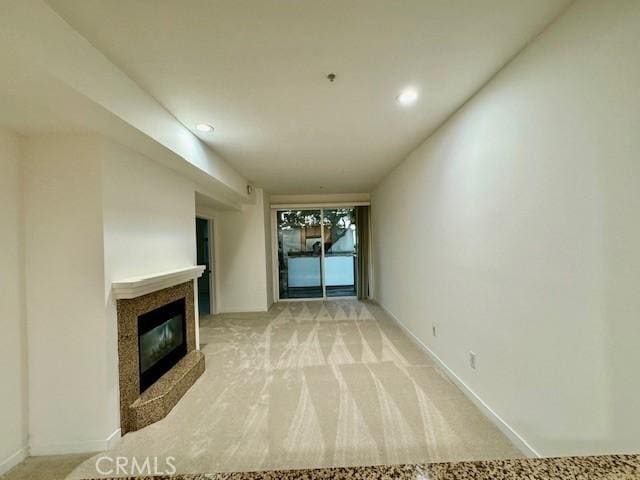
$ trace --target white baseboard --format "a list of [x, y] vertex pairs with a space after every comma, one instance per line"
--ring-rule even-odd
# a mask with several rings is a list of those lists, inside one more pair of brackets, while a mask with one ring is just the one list
[[450, 368], [390, 311], [386, 307], [376, 300], [374, 300], [385, 312], [441, 369], [451, 381], [455, 383], [461, 390], [488, 419], [525, 455], [530, 458], [541, 458], [540, 454], [518, 433], [494, 411], [469, 387], [458, 377], [454, 371]]
[[117, 428], [106, 440], [106, 449], [104, 450], [111, 450], [118, 446], [122, 439], [121, 428]]
[[8, 457], [0, 462], [0, 475], [3, 475], [9, 471], [20, 463], [27, 458], [29, 453], [29, 449], [26, 445], [17, 451], [12, 454]]
[[41, 444], [33, 443], [30, 448], [30, 453], [32, 456], [53, 455], [59, 455], [83, 453], [88, 453], [106, 451], [114, 448], [121, 441], [121, 429], [117, 429], [104, 440], [95, 440], [83, 442], [71, 443], [47, 444]]

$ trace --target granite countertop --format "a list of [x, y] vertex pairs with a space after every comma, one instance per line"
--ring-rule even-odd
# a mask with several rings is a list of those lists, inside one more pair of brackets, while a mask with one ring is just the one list
[[165, 476], [119, 477], [120, 479], [139, 480], [273, 480], [277, 479], [290, 480], [294, 479], [305, 480], [327, 479], [350, 480], [354, 479], [361, 480], [514, 480], [520, 479], [533, 480], [590, 480], [594, 479], [621, 480], [640, 479], [640, 455], [612, 455], [608, 456], [574, 457], [535, 459], [522, 459], [466, 462], [398, 465], [388, 465], [361, 467], [324, 468], [318, 469], [202, 474]]

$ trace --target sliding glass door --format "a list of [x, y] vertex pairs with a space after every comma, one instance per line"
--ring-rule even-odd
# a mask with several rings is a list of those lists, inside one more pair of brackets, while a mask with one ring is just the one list
[[357, 275], [357, 240], [354, 208], [342, 208], [338, 209], [277, 210], [277, 231], [279, 299], [294, 299], [319, 298], [356, 295]]
[[278, 254], [279, 270], [279, 289], [280, 299], [307, 298], [320, 298], [324, 297], [322, 279], [322, 239], [321, 210], [286, 210], [288, 211], [277, 211]]
[[356, 231], [356, 214], [354, 208], [342, 208], [340, 209], [329, 209], [323, 210], [323, 225], [326, 237], [324, 257], [324, 278], [326, 297], [356, 296], [356, 291], [357, 272], [356, 251], [357, 238]]

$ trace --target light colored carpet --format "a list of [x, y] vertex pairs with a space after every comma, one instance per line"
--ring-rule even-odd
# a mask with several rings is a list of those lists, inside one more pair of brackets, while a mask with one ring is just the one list
[[63, 480], [80, 464], [93, 454], [73, 454], [71, 455], [41, 456], [28, 458], [4, 475], [0, 475], [0, 479], [5, 480]]
[[[505, 458], [521, 456], [515, 448], [433, 364], [430, 360], [376, 304], [346, 300], [278, 303], [267, 313], [228, 314], [205, 318], [201, 322], [201, 342], [208, 366], [205, 373], [165, 419], [140, 431], [128, 434], [110, 455], [135, 456], [141, 459], [147, 456], [175, 456], [178, 473], [196, 473], [321, 467]], [[97, 476], [93, 460], [88, 460], [68, 478]]]

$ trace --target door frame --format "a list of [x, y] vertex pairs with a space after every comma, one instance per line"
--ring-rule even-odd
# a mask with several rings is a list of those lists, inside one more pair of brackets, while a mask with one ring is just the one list
[[217, 283], [216, 264], [217, 266], [216, 248], [215, 227], [214, 229], [215, 217], [212, 215], [208, 215], [197, 213], [195, 218], [205, 220], [208, 222], [209, 247], [209, 261], [210, 265], [209, 286], [209, 291], [210, 297], [209, 301], [210, 305], [210, 315], [213, 315], [217, 313], [216, 305], [218, 296], [216, 287]]
[[[273, 297], [274, 302], [293, 302], [343, 299], [348, 298], [356, 298], [355, 296], [337, 297], [327, 297], [326, 292], [324, 269], [324, 260], [325, 256], [324, 245], [324, 223], [322, 220], [324, 210], [339, 208], [354, 208], [360, 206], [370, 206], [370, 202], [330, 203], [283, 204], [272, 204], [271, 207], [272, 261]], [[320, 210], [321, 214], [321, 284], [323, 293], [323, 297], [311, 298], [298, 298], [294, 299], [280, 298], [280, 283], [278, 253], [278, 245], [277, 212], [286, 210]]]

